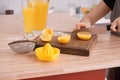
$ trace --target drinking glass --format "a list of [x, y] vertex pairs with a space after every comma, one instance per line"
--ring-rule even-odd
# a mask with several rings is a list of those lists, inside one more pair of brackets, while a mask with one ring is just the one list
[[[21, 3], [22, 9], [22, 11], [24, 23], [24, 38], [26, 39], [30, 39], [31, 38], [33, 34], [32, 33], [34, 25], [33, 22], [34, 24], [34, 9], [32, 4], [34, 4], [30, 1], [32, 0], [21, 0], [22, 5]], [[31, 3], [30, 4], [30, 2], [31, 2]]]
[[44, 30], [42, 29], [46, 28], [47, 20], [48, 12], [49, 0], [33, 0], [34, 4], [34, 29], [33, 27], [34, 32], [38, 33], [42, 31], [40, 30]]

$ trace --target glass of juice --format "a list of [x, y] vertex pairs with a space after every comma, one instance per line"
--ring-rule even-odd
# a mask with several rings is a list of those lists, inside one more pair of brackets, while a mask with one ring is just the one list
[[42, 32], [40, 31], [44, 29], [45, 28], [46, 28], [47, 23], [48, 9], [49, 4], [49, 0], [34, 0], [34, 29], [33, 27], [34, 32], [38, 32], [36, 33]]
[[[30, 39], [32, 37], [32, 33], [34, 24], [33, 25], [34, 21], [34, 9], [32, 4], [33, 4], [31, 1], [31, 0], [21, 0], [22, 5], [21, 3], [22, 9], [22, 11], [24, 23], [24, 38], [26, 39]], [[30, 4], [29, 5], [30, 2], [32, 3]]]

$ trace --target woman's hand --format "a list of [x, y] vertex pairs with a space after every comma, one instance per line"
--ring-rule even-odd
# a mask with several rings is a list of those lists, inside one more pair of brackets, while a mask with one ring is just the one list
[[[119, 17], [113, 21], [110, 28], [111, 28], [112, 31], [116, 31], [120, 32], [120, 17]], [[118, 27], [118, 29], [115, 28]]]
[[103, 0], [101, 0], [101, 2], [93, 9], [86, 15], [80, 20], [81, 21], [77, 23], [74, 27], [73, 31], [83, 28], [88, 28], [95, 24], [95, 22], [104, 16], [109, 12], [110, 12], [111, 9], [105, 4]]
[[91, 26], [87, 23], [81, 22], [78, 22], [75, 26], [73, 30], [73, 31], [83, 28], [89, 28]]

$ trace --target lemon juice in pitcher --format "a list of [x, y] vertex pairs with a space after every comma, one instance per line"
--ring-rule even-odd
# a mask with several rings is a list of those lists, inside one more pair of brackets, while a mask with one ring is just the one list
[[46, 26], [47, 22], [48, 10], [49, 1], [47, 0], [34, 0], [34, 31], [38, 31], [43, 30]]

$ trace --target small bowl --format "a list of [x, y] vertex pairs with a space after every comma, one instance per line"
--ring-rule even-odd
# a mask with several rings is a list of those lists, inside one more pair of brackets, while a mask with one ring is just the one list
[[36, 43], [34, 41], [24, 40], [17, 40], [19, 41], [15, 41], [8, 43], [8, 44], [13, 51], [17, 53], [27, 53], [33, 51], [33, 50], [35, 47]]

